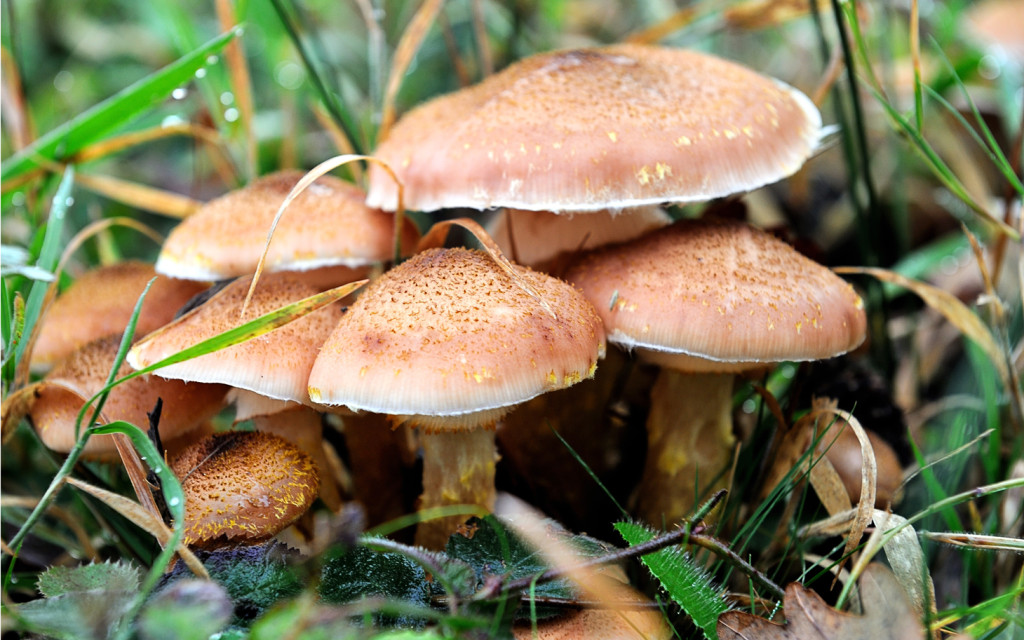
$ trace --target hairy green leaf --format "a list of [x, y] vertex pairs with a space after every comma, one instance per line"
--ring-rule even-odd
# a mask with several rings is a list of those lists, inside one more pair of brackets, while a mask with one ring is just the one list
[[[671, 547], [641, 557], [642, 561], [670, 595], [702, 631], [708, 640], [717, 640], [716, 626], [719, 615], [729, 610], [730, 606], [723, 597], [721, 589], [714, 585], [706, 571], [695, 564], [690, 556], [678, 547]], [[642, 525], [629, 522], [617, 522], [614, 527], [631, 546], [646, 542], [657, 536], [656, 532]]]

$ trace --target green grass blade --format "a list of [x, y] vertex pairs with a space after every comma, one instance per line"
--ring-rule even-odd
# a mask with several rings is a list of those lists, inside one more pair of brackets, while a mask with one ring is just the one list
[[[964, 116], [940, 94], [930, 87], [926, 87], [930, 97], [936, 100], [953, 116], [958, 120], [965, 130], [987, 154], [993, 163], [1019, 194], [1024, 194], [1024, 186], [1014, 172], [1012, 165], [1003, 153], [999, 145], [966, 88], [963, 84], [952, 65], [947, 61], [948, 68], [971, 110], [977, 124], [977, 129], [969, 124]], [[979, 130], [984, 134], [984, 139], [977, 131]]]
[[[694, 563], [690, 556], [678, 547], [670, 547], [641, 557], [642, 561], [660, 582], [674, 601], [678, 603], [709, 640], [717, 640], [717, 621], [719, 616], [731, 608], [722, 595], [722, 590], [714, 585], [706, 571]], [[616, 522], [614, 527], [631, 546], [650, 541], [658, 534], [643, 525], [629, 522]]]
[[[127, 615], [128, 620], [132, 620], [144, 604], [148, 596], [164, 572], [172, 558], [182, 538], [184, 529], [184, 511], [185, 499], [181, 485], [167, 464], [163, 464], [163, 457], [145, 432], [127, 422], [118, 421], [91, 430], [94, 435], [121, 433], [130, 438], [141, 458], [159, 478], [165, 502], [173, 518], [172, 535], [152, 566], [143, 582]], [[127, 624], [120, 627], [122, 638], [130, 634], [131, 625]]]
[[[65, 169], [63, 177], [54, 195], [44, 234], [43, 241], [36, 267], [51, 273], [56, 269], [60, 256], [65, 217], [71, 202], [71, 192], [74, 182], [74, 169], [70, 166]], [[41, 310], [50, 283], [40, 280], [33, 283], [26, 302], [24, 331], [30, 336]], [[27, 341], [18, 341], [14, 357], [15, 367], [23, 356]]]
[[51, 131], [0, 165], [0, 180], [9, 180], [39, 166], [41, 160], [55, 161], [72, 155], [125, 123], [165, 98], [174, 90], [192, 79], [199, 70], [210, 64], [208, 58], [219, 51], [238, 34], [239, 30], [234, 29], [211, 40], [198, 49], [128, 87]]

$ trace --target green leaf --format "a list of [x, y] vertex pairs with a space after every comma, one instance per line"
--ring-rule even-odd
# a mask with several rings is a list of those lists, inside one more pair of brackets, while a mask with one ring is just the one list
[[133, 566], [119, 563], [98, 563], [73, 567], [54, 567], [41, 574], [38, 581], [38, 589], [46, 597], [11, 608], [16, 618], [29, 630], [49, 636], [97, 640], [112, 637], [123, 626], [125, 616], [129, 612], [139, 584], [139, 570]]
[[[490, 576], [500, 575], [508, 581], [541, 574], [550, 568], [536, 549], [527, 545], [492, 515], [482, 519], [474, 518], [467, 522], [466, 530], [476, 530], [471, 537], [458, 533], [451, 536], [446, 549], [447, 554], [473, 566], [481, 584]], [[581, 558], [591, 558], [606, 555], [615, 549], [602, 542], [585, 536], [571, 534], [553, 520], [546, 520], [545, 524], [550, 532], [578, 551]], [[533, 591], [534, 596], [564, 599], [576, 598], [579, 594], [568, 579], [559, 579], [537, 584]], [[549, 617], [564, 611], [548, 607], [537, 607], [537, 618]], [[524, 611], [523, 616], [529, 615]]]
[[233, 617], [233, 605], [223, 587], [209, 581], [185, 579], [178, 581], [151, 600], [141, 614], [138, 625], [138, 632], [141, 640], [206, 640], [226, 627]]
[[72, 592], [99, 589], [130, 592], [138, 588], [140, 578], [138, 569], [131, 565], [119, 563], [99, 563], [72, 567], [55, 566], [40, 574], [36, 588], [46, 597], [55, 597]]
[[[694, 563], [690, 556], [679, 547], [672, 547], [640, 557], [642, 561], [674, 600], [703, 632], [708, 640], [717, 640], [716, 626], [719, 615], [730, 609], [722, 594], [722, 590], [714, 585], [706, 571]], [[655, 531], [639, 524], [628, 522], [617, 522], [614, 527], [631, 546], [649, 541], [658, 535]]]
[[[302, 591], [302, 583], [288, 562], [298, 555], [277, 541], [262, 545], [241, 547], [210, 552], [197, 551], [196, 554], [203, 563], [213, 580], [224, 588], [233, 605], [236, 622], [245, 625], [284, 599], [293, 597]], [[178, 581], [191, 578], [191, 573], [181, 563], [177, 563], [158, 588], [160, 594]]]
[[177, 88], [191, 80], [199, 70], [212, 63], [207, 59], [219, 51], [240, 32], [236, 28], [211, 40], [198, 49], [128, 87], [39, 138], [32, 144], [12, 156], [0, 166], [0, 179], [6, 181], [38, 167], [41, 159], [54, 161], [71, 156], [167, 97]]
[[[388, 551], [375, 551], [363, 546], [357, 546], [326, 558], [322, 568], [319, 592], [324, 601], [335, 604], [347, 603], [372, 596], [403, 601], [424, 606], [429, 606], [433, 590], [426, 571], [416, 560], [403, 553]], [[378, 619], [381, 623], [405, 627], [422, 626], [422, 621], [401, 615], [395, 618]]]

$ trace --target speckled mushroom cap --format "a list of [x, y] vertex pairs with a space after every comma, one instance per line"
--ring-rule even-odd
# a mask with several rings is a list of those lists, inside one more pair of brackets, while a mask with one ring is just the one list
[[[796, 171], [814, 150], [820, 137], [820, 115], [813, 103], [798, 90], [734, 63], [693, 51], [622, 43], [604, 48], [560, 51], [528, 57], [475, 86], [433, 100], [405, 114], [374, 154], [390, 164], [405, 186], [405, 206], [424, 211], [455, 207], [488, 208], [499, 206], [530, 210], [587, 211], [671, 202], [702, 201], [772, 183]], [[367, 204], [391, 210], [396, 207], [396, 187], [383, 170], [371, 166]]]
[[202, 548], [214, 548], [231, 544], [257, 544], [277, 534], [301, 516], [317, 497], [319, 479], [311, 458], [280, 437], [260, 432], [227, 432], [210, 436], [182, 450], [170, 463], [172, 470], [181, 481], [185, 499], [185, 543]]
[[654, 231], [629, 242], [601, 249], [582, 257], [564, 276], [583, 290], [602, 316], [610, 341], [628, 349], [638, 348], [657, 363], [692, 371], [739, 371], [761, 363], [823, 359], [839, 355], [856, 347], [865, 339], [866, 323], [862, 302], [851, 286], [825, 267], [811, 261], [780, 240], [738, 221], [682, 220], [668, 227]]
[[[262, 335], [231, 347], [163, 368], [155, 372], [161, 376], [186, 380], [223, 383], [276, 399], [307, 402], [306, 385], [309, 373], [321, 345], [341, 317], [342, 309], [339, 304], [331, 304]], [[138, 370], [171, 355], [284, 306], [317, 293], [317, 288], [287, 273], [266, 274], [261, 278], [245, 317], [240, 317], [240, 311], [251, 281], [251, 276], [235, 280], [203, 304], [137, 343], [128, 354], [127, 361]]]
[[[115, 333], [122, 333], [126, 327], [136, 304], [150, 279], [157, 275], [153, 265], [138, 261], [127, 261], [90, 270], [73, 282], [54, 302], [44, 317], [40, 332], [32, 353], [32, 368], [36, 370], [47, 369], [68, 356], [76, 349], [93, 340]], [[176, 311], [195, 295], [206, 288], [207, 284], [165, 277], [156, 278], [148, 293], [137, 322], [135, 336], [142, 336], [171, 321]]]
[[[104, 387], [114, 362], [121, 338], [113, 335], [86, 344], [60, 363], [46, 376], [38, 388], [30, 417], [43, 443], [53, 451], [68, 453], [75, 444], [75, 423], [78, 413], [85, 401]], [[222, 385], [190, 384], [177, 380], [169, 380], [151, 375], [144, 375], [120, 384], [112, 389], [104, 406], [102, 416], [105, 421], [125, 420], [143, 429], [149, 429], [147, 413], [153, 410], [159, 397], [163, 399], [160, 423], [161, 436], [166, 442], [191, 430], [216, 413], [222, 406], [227, 388]], [[93, 436], [84, 448], [87, 456], [100, 458], [117, 455], [111, 436]], [[131, 367], [124, 363], [119, 372], [119, 378], [132, 373]], [[88, 412], [83, 419], [88, 420], [92, 412]]]
[[629, 240], [653, 229], [668, 225], [672, 220], [666, 211], [656, 206], [645, 206], [622, 211], [604, 211], [575, 215], [571, 214], [559, 215], [552, 212], [504, 209], [488, 226], [491, 235], [505, 254], [512, 256], [509, 228], [510, 222], [516, 251], [515, 258], [520, 264], [535, 266], [550, 260], [561, 254], [596, 248], [607, 244]]
[[[269, 271], [303, 271], [334, 265], [353, 267], [368, 265], [392, 257], [395, 216], [364, 205], [365, 195], [360, 188], [332, 176], [324, 176], [318, 179], [290, 204], [274, 233], [266, 263]], [[225, 279], [253, 273], [266, 243], [266, 237], [277, 211], [289, 192], [304, 175], [298, 171], [283, 171], [257, 179], [245, 188], [231, 192], [208, 203], [173, 230], [164, 245], [156, 264], [157, 271], [181, 278], [207, 280]], [[412, 250], [419, 236], [415, 226], [407, 220], [403, 232], [403, 247]]]
[[345, 405], [352, 409], [404, 416], [417, 416], [416, 423], [429, 428], [446, 429], [444, 423], [423, 421], [424, 416], [458, 416], [510, 407], [550, 390], [566, 387], [591, 376], [604, 350], [604, 334], [597, 313], [578, 291], [558, 279], [517, 266], [520, 277], [532, 286], [557, 314], [556, 320], [487, 255], [479, 251], [460, 249], [428, 249], [384, 274], [361, 294], [324, 345], [309, 377], [309, 396], [316, 402]]

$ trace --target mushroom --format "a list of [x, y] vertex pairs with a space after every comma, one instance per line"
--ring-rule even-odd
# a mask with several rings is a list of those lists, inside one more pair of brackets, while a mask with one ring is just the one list
[[203, 439], [185, 448], [168, 463], [181, 482], [185, 500], [184, 542], [189, 545], [209, 549], [235, 544], [258, 544], [277, 534], [304, 514], [318, 494], [318, 474], [313, 461], [295, 446], [278, 436], [259, 432], [223, 432]]
[[[76, 443], [75, 430], [77, 416], [85, 401], [105, 387], [120, 344], [120, 336], [112, 335], [91, 342], [81, 347], [54, 368], [39, 385], [29, 417], [43, 443], [52, 450], [61, 453], [69, 453]], [[119, 384], [111, 389], [101, 415], [105, 421], [123, 420], [145, 430], [149, 427], [148, 413], [154, 409], [158, 399], [164, 399], [159, 426], [161, 437], [166, 446], [174, 446], [173, 442], [201, 424], [220, 410], [227, 387], [216, 384], [187, 383], [147, 374]], [[111, 435], [90, 437], [83, 454], [94, 459], [112, 459], [118, 455]], [[119, 378], [132, 373], [132, 368], [124, 363], [119, 371]], [[91, 414], [85, 413], [86, 421]]]
[[[737, 64], [699, 52], [631, 43], [600, 48], [558, 51], [525, 58], [474, 86], [433, 100], [414, 109], [400, 119], [374, 155], [388, 163], [403, 184], [405, 206], [424, 211], [458, 207], [485, 209], [495, 207], [555, 211], [588, 211], [707, 200], [775, 182], [797, 170], [815, 148], [820, 136], [820, 115], [810, 99], [793, 88]], [[367, 204], [391, 211], [397, 207], [397, 187], [382, 168], [370, 166]]]
[[[31, 366], [34, 371], [45, 371], [80, 347], [91, 341], [111, 334], [124, 332], [139, 298], [149, 281], [157, 275], [152, 264], [130, 260], [90, 270], [77, 279], [56, 299], [43, 318], [39, 335], [31, 354]], [[136, 323], [135, 336], [142, 336], [171, 321], [178, 309], [194, 296], [206, 288], [206, 284], [166, 277], [157, 277], [148, 293]]]
[[[424, 470], [421, 508], [467, 503], [491, 509], [495, 500], [494, 477], [496, 458], [494, 424], [514, 406], [547, 391], [566, 387], [592, 375], [604, 350], [604, 333], [598, 316], [578, 291], [560, 280], [517, 266], [516, 273], [555, 311], [553, 315], [485, 253], [459, 248], [426, 250], [382, 275], [361, 294], [325, 343], [309, 377], [309, 395], [315, 402], [390, 415], [395, 422], [421, 428]], [[421, 523], [415, 535], [418, 543], [431, 548], [443, 548], [455, 525], [452, 518]]]
[[[856, 505], [860, 501], [863, 463], [860, 443], [852, 429], [845, 420], [836, 419], [819, 442], [818, 449], [819, 454], [823, 452], [840, 477], [852, 504]], [[890, 445], [873, 431], [865, 429], [865, 431], [874, 453], [877, 472], [875, 502], [876, 508], [886, 509], [899, 498], [898, 491], [903, 479], [902, 469], [896, 454]]]
[[505, 254], [514, 257], [517, 263], [551, 273], [558, 271], [549, 267], [561, 256], [595, 248], [616, 242], [627, 241], [648, 231], [670, 224], [672, 219], [662, 208], [651, 206], [631, 208], [627, 214], [605, 211], [575, 215], [571, 214], [559, 215], [547, 211], [503, 210], [487, 225], [491, 235]]
[[[391, 257], [394, 247], [394, 215], [366, 207], [362, 189], [332, 176], [323, 176], [314, 182], [294, 200], [276, 228], [266, 261], [267, 271], [290, 271], [305, 272], [334, 266], [327, 276], [329, 282], [340, 284], [361, 278], [368, 266]], [[288, 194], [304, 175], [298, 171], [282, 171], [258, 179], [247, 186], [209, 202], [173, 230], [164, 245], [156, 264], [157, 271], [180, 278], [204, 280], [217, 280], [251, 274], [255, 271], [275, 215]], [[419, 236], [415, 226], [407, 220], [402, 231], [402, 249], [412, 248]]]
[[567, 271], [566, 280], [581, 288], [603, 319], [609, 341], [663, 367], [652, 390], [648, 427], [648, 458], [635, 496], [637, 514], [653, 524], [676, 521], [691, 510], [700, 494], [714, 488], [712, 480], [728, 469], [732, 456], [731, 404], [734, 374], [788, 360], [816, 360], [840, 355], [858, 346], [865, 339], [866, 321], [861, 300], [849, 284], [770, 235], [740, 222], [707, 220], [682, 220], [629, 242], [588, 253]]
[[[319, 309], [265, 334], [221, 350], [159, 369], [155, 373], [160, 376], [185, 380], [222, 383], [251, 393], [232, 392], [235, 398], [242, 394], [245, 405], [239, 414], [243, 417], [261, 416], [259, 424], [302, 445], [323, 473], [323, 497], [330, 508], [340, 507], [340, 493], [327, 473], [329, 469], [322, 447], [322, 429], [316, 407], [311, 408], [306, 389], [308, 376], [321, 346], [342, 315], [341, 306], [334, 304]], [[262, 278], [244, 318], [239, 314], [251, 281], [251, 277], [237, 279], [202, 304], [137, 343], [128, 354], [127, 362], [140, 369], [269, 312], [316, 293], [316, 287], [289, 273], [273, 273]], [[264, 397], [258, 403], [254, 398], [255, 394]]]

